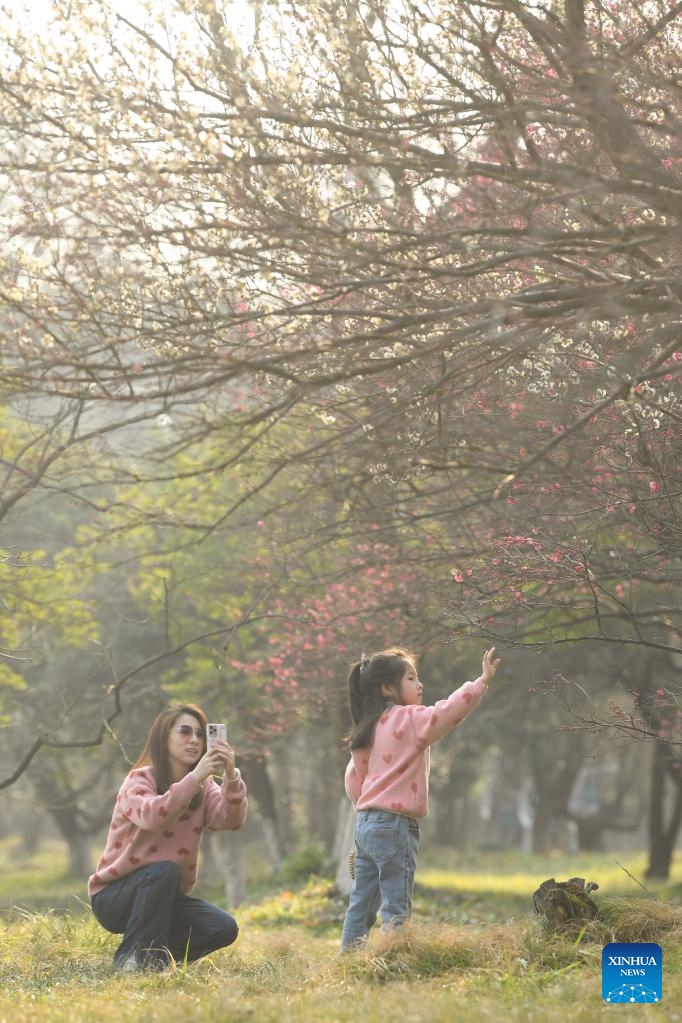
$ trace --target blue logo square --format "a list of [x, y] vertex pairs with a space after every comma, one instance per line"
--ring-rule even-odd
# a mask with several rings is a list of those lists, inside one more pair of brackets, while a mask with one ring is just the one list
[[610, 943], [602, 949], [602, 996], [605, 1002], [616, 1004], [649, 1003], [661, 1002], [662, 995], [662, 950], [657, 943], [631, 942], [633, 943]]

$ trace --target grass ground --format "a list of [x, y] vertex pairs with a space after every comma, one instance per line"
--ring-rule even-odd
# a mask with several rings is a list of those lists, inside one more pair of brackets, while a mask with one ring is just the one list
[[[240, 937], [234, 948], [165, 975], [122, 977], [111, 975], [110, 960], [117, 939], [103, 931], [77, 900], [55, 857], [18, 867], [0, 882], [0, 901], [30, 906], [50, 897], [75, 899], [69, 913], [15, 909], [0, 925], [0, 1023], [129, 1023], [147, 1021], [290, 1023], [376, 1023], [390, 1019], [408, 1023], [456, 1023], [476, 1019], [488, 1023], [589, 1023], [612, 1017], [622, 1010], [604, 1003], [601, 996], [601, 950], [610, 940], [652, 940], [662, 945], [664, 957], [664, 998], [658, 1006], [628, 1006], [623, 1013], [655, 1015], [656, 1020], [682, 1021], [682, 911], [679, 907], [682, 861], [677, 860], [670, 884], [645, 892], [614, 860], [640, 880], [644, 861], [637, 857], [522, 857], [517, 853], [480, 854], [469, 861], [442, 851], [424, 856], [418, 878], [414, 923], [389, 938], [374, 934], [365, 952], [338, 956], [340, 926], [345, 904], [325, 878], [277, 891], [239, 909]], [[547, 934], [532, 913], [530, 895], [548, 875], [563, 879], [576, 873], [599, 882], [597, 897], [605, 919], [581, 932], [559, 936]]]

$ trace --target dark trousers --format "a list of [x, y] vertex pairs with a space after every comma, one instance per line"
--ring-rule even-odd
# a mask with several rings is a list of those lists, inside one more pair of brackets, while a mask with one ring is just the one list
[[193, 961], [234, 942], [238, 934], [238, 925], [232, 916], [207, 902], [179, 893], [181, 874], [179, 866], [172, 861], [160, 861], [148, 865], [131, 874], [110, 883], [92, 898], [92, 910], [99, 923], [108, 931], [123, 935], [123, 940], [114, 955], [114, 966], [120, 966], [132, 955], [140, 966], [160, 970], [172, 960], [178, 963]]

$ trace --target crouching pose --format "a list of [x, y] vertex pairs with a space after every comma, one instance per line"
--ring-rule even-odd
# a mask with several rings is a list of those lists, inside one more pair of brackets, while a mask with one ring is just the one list
[[[237, 768], [233, 750], [227, 742], [218, 742], [207, 753], [205, 713], [194, 704], [175, 705], [161, 712], [153, 722], [142, 754], [123, 782], [118, 794], [104, 851], [87, 885], [94, 917], [106, 930], [124, 936], [114, 955], [114, 966], [128, 973], [141, 969], [160, 970], [173, 963], [190, 962], [235, 942], [239, 930], [233, 917], [219, 908], [189, 895], [196, 881], [198, 853], [202, 831], [238, 830], [245, 821], [247, 808], [246, 787]], [[219, 785], [212, 776], [223, 776]]]

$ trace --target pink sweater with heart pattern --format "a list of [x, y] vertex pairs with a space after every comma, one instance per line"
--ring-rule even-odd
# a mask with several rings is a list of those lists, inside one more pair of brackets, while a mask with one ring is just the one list
[[239, 773], [232, 781], [225, 776], [221, 786], [211, 777], [204, 781], [202, 803], [192, 811], [188, 805], [202, 786], [191, 772], [159, 796], [152, 768], [144, 767], [129, 771], [119, 791], [104, 851], [88, 883], [88, 893], [91, 898], [109, 883], [131, 873], [152, 862], [169, 860], [177, 863], [182, 871], [180, 891], [186, 895], [196, 883], [199, 844], [203, 830], [238, 830], [244, 822], [247, 810], [246, 786]]
[[430, 766], [430, 746], [461, 723], [479, 704], [487, 688], [482, 677], [463, 684], [446, 699], [429, 706], [391, 704], [377, 721], [372, 747], [353, 750], [345, 775], [346, 792], [357, 810], [378, 809], [391, 811], [415, 818], [422, 818], [428, 815], [428, 781]]

